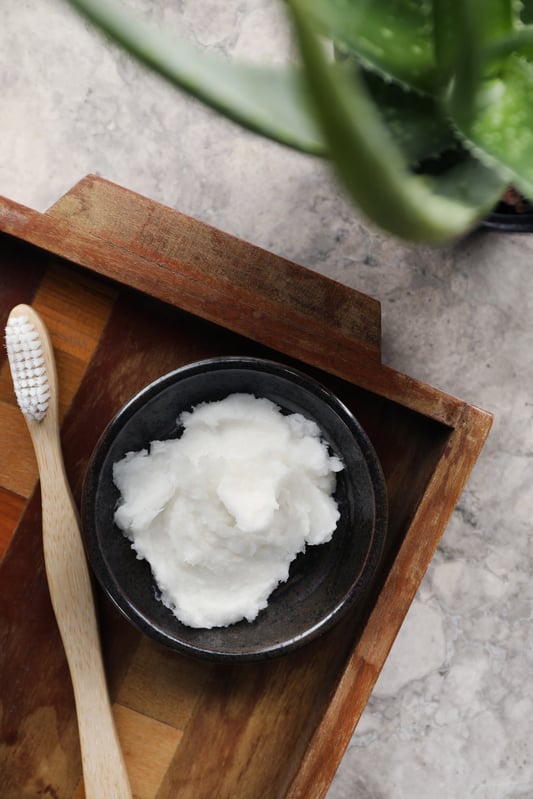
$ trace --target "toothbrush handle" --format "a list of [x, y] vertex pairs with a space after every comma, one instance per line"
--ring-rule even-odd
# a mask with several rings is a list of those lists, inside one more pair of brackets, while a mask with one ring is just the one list
[[74, 691], [82, 758], [85, 795], [87, 799], [133, 799], [112, 715], [103, 664], [92, 588], [79, 528], [78, 518], [65, 473], [59, 445], [51, 429], [43, 425], [39, 434], [33, 437], [40, 472], [43, 515], [43, 544], [46, 571], [51, 599], [67, 658]]

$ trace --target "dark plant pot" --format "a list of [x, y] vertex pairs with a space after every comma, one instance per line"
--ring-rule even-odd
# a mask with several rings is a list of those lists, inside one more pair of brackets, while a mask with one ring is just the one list
[[494, 210], [481, 224], [481, 228], [486, 230], [516, 233], [529, 233], [533, 232], [533, 206], [529, 203], [524, 209], [519, 210], [514, 206], [503, 201], [498, 204]]
[[482, 224], [481, 228], [505, 232], [511, 232], [524, 233], [533, 232], [533, 204], [515, 189], [511, 185], [506, 191], [498, 204], [493, 211]]
[[[500, 201], [493, 210], [479, 225], [477, 229], [514, 233], [533, 233], [533, 203], [524, 198], [519, 192], [510, 186], [503, 195]], [[429, 158], [420, 164], [416, 172], [435, 176], [441, 174], [458, 163], [464, 156], [461, 151], [447, 151], [434, 158]]]

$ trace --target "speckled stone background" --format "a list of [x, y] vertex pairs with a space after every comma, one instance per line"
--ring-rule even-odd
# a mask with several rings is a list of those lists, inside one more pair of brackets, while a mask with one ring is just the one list
[[[374, 296], [382, 303], [384, 362], [495, 413], [494, 428], [418, 594], [328, 794], [329, 799], [529, 799], [533, 796], [532, 590], [533, 444], [533, 237], [483, 233], [444, 249], [414, 249], [385, 237], [360, 220], [331, 177], [327, 166], [242, 131], [166, 85], [99, 37], [63, 0], [3, 0], [0, 15], [0, 194], [43, 211], [86, 173], [94, 172]], [[228, 4], [214, 0], [129, 0], [129, 6], [198, 42], [243, 57], [272, 61], [283, 58], [290, 46], [278, 1], [246, 0]]]

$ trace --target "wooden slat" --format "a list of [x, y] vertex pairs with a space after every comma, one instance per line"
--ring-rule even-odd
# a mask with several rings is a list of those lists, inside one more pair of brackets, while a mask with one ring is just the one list
[[[156, 799], [162, 781], [181, 739], [182, 733], [173, 727], [157, 721], [152, 718], [115, 703], [113, 713], [118, 734], [121, 741], [122, 749], [134, 799]], [[85, 799], [85, 792], [81, 781], [72, 799]]]
[[160, 788], [158, 799], [208, 799], [215, 796], [219, 799], [231, 799], [238, 795], [240, 799], [275, 799], [285, 796], [288, 785], [299, 765], [313, 727], [323, 713], [329, 699], [332, 684], [336, 681], [351, 637], [342, 625], [328, 635], [328, 646], [315, 643], [298, 652], [274, 662], [218, 668], [208, 688], [202, 694]]
[[[211, 667], [204, 665], [201, 669], [194, 660], [177, 656], [146, 638], [143, 637], [118, 694], [117, 702], [173, 727], [178, 730], [183, 730], [187, 726], [200, 695], [210, 679]], [[154, 675], [148, 684], [146, 679], [147, 674]]]
[[[100, 179], [89, 176], [43, 216], [0, 197], [0, 225], [5, 231], [98, 272], [230, 329], [277, 348], [289, 354], [297, 352], [319, 360], [324, 367], [337, 360], [342, 363], [352, 360], [375, 363], [380, 360], [380, 306], [377, 301], [256, 247]], [[335, 339], [335, 346], [326, 352], [323, 345], [324, 336]], [[286, 313], [287, 302], [292, 303], [291, 314]], [[123, 239], [129, 229], [131, 239]], [[139, 269], [139, 260], [147, 267]]]
[[[379, 302], [363, 294], [163, 206], [93, 175], [87, 175], [46, 213], [75, 225], [135, 254], [142, 260], [149, 259], [151, 266], [144, 271], [124, 256], [118, 264], [113, 263], [109, 256], [102, 262], [93, 259], [91, 266], [97, 271], [238, 332], [288, 355], [349, 380], [396, 401], [408, 400], [422, 413], [449, 424], [455, 424], [458, 411], [457, 400], [400, 372], [381, 365], [381, 315]], [[86, 247], [80, 255], [91, 258], [91, 247]]]
[[26, 508], [0, 567], [0, 715], [2, 722], [0, 729], [0, 796], [4, 799], [33, 799], [37, 796], [71, 796], [79, 779], [81, 767], [72, 692], [68, 670], [50, 603], [44, 570], [40, 527], [41, 519], [39, 494], [35, 493]]
[[11, 403], [0, 402], [0, 428], [2, 432], [0, 439], [0, 483], [2, 487], [24, 498], [28, 498], [34, 489], [38, 474], [33, 448], [23, 416], [16, 405]]
[[111, 305], [116, 293], [116, 289], [86, 272], [75, 270], [63, 263], [56, 262], [51, 265], [42, 281], [33, 303], [34, 308], [40, 313], [53, 334], [55, 347], [60, 351], [85, 364], [89, 362], [110, 312]]
[[[2, 306], [5, 319], [11, 307], [5, 300], [13, 304], [24, 302], [31, 303], [42, 316], [50, 332], [55, 351], [59, 388], [59, 410], [61, 421], [70, 407], [108, 317], [117, 291], [113, 287], [90, 275], [78, 273], [64, 264], [52, 263], [44, 276], [38, 275], [40, 281], [33, 295], [11, 289], [9, 297], [4, 294]], [[9, 365], [4, 358], [0, 370], [0, 429], [4, 432], [0, 439], [0, 487], [27, 499], [34, 489], [38, 476], [31, 440], [22, 415], [18, 409], [12, 383]], [[4, 523], [3, 532], [3, 544], [5, 549], [14, 530], [9, 531]], [[11, 247], [11, 258], [16, 258]]]
[[370, 297], [167, 208], [95, 176], [88, 175], [44, 215], [0, 196], [0, 229], [97, 272], [257, 341], [286, 355], [349, 380], [393, 401], [401, 402], [434, 419], [453, 426], [460, 411], [456, 399], [402, 373], [380, 365], [380, 304]]
[[[15, 305], [22, 302], [31, 302], [35, 292], [39, 285], [46, 268], [47, 258], [35, 259], [35, 249], [31, 246], [0, 232], [0, 328], [3, 332], [10, 309]], [[4, 348], [0, 346], [0, 367], [7, 357]]]
[[113, 288], [86, 274], [77, 274], [70, 268], [63, 264], [56, 263], [49, 268], [33, 301], [33, 307], [40, 313], [50, 333], [57, 362], [60, 408], [60, 418], [63, 418], [66, 411], [70, 406], [108, 318], [116, 292]]
[[[324, 324], [335, 328], [337, 335], [344, 337], [351, 350], [354, 346], [365, 349], [365, 355], [379, 361], [381, 340], [379, 303], [371, 298], [325, 277], [319, 278], [312, 272], [284, 259], [141, 196], [90, 174], [52, 207], [47, 214], [74, 223], [87, 231], [97, 231], [101, 237], [133, 251], [161, 266], [158, 277], [170, 286], [180, 273], [194, 274], [194, 282], [200, 280], [202, 286], [199, 304], [202, 309], [215, 300], [227, 307], [227, 292], [220, 292], [220, 282], [231, 283], [233, 296], [238, 302], [252, 308], [257, 318], [270, 324], [269, 317], [280, 316], [280, 322], [291, 324], [277, 310], [289, 302], [298, 316], [299, 305], [304, 309], [317, 334]], [[142, 290], [150, 294], [150, 284], [143, 283]], [[253, 325], [253, 320], [248, 320], [248, 326]], [[233, 313], [232, 318], [239, 324]]]
[[[5, 488], [0, 487], [0, 560], [2, 559], [9, 544], [14, 530], [19, 522], [25, 507], [25, 502], [23, 498]], [[2, 423], [0, 421], [0, 429], [3, 429]]]

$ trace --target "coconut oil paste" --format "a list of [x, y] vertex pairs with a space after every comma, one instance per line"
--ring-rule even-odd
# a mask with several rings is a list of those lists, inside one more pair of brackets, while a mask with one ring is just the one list
[[336, 475], [344, 466], [337, 456], [331, 455], [316, 423], [297, 413], [286, 415], [272, 401], [247, 394], [233, 394], [220, 401], [201, 404], [178, 418], [183, 430], [180, 438], [151, 442], [148, 449], [129, 453], [113, 467], [113, 479], [121, 495], [114, 521], [131, 542], [138, 557], [148, 560], [163, 603], [186, 625], [198, 628], [224, 627], [242, 619], [252, 621], [267, 604], [269, 596], [279, 583], [287, 580], [290, 564], [307, 546], [325, 543], [332, 537], [340, 515], [334, 496]]

